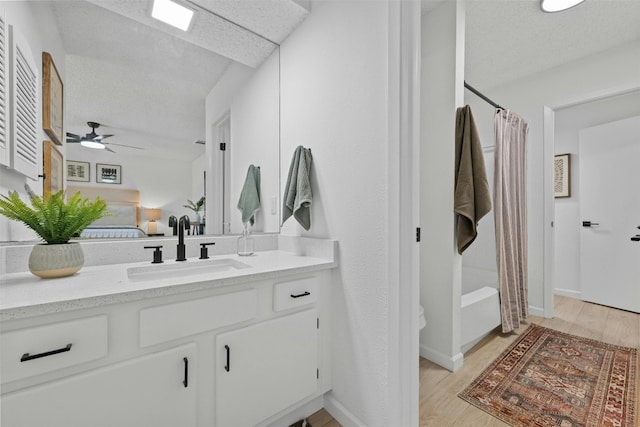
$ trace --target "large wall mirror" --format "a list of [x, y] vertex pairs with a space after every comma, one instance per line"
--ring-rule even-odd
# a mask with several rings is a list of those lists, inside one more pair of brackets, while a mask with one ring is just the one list
[[[151, 234], [172, 235], [169, 218], [187, 215], [193, 219], [200, 218], [205, 226], [191, 231], [206, 234], [234, 234], [242, 231], [241, 213], [236, 207], [250, 164], [260, 168], [261, 207], [253, 227], [253, 232], [278, 232], [280, 227], [279, 100], [279, 44], [308, 14], [308, 8], [293, 0], [276, 0], [261, 8], [256, 1], [241, 2], [213, 0], [179, 1], [195, 13], [187, 32], [151, 18], [152, 0], [116, 1], [74, 1], [31, 2], [34, 12], [50, 15], [60, 33], [66, 57], [54, 59], [64, 63], [64, 130], [82, 138], [94, 131], [99, 135], [113, 135], [103, 139], [104, 149], [89, 148], [80, 143], [66, 141], [66, 187], [91, 195], [104, 193], [113, 199], [114, 190], [137, 191], [139, 199], [139, 227]], [[198, 202], [205, 195], [205, 203], [198, 213], [183, 206]], [[154, 233], [149, 232], [149, 222], [155, 216]]]

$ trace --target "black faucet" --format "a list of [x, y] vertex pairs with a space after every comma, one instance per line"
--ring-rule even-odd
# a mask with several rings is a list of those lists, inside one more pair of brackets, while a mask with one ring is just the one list
[[176, 217], [172, 215], [169, 218], [168, 223], [169, 227], [172, 227], [173, 231], [173, 235], [175, 236], [177, 235], [177, 231], [178, 221]]
[[177, 257], [176, 261], [186, 261], [186, 247], [184, 243], [184, 230], [190, 228], [190, 221], [188, 216], [184, 215], [179, 219], [178, 224], [178, 238], [177, 253]]

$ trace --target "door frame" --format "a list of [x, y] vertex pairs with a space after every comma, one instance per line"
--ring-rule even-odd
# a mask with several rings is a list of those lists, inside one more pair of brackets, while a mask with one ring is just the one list
[[629, 84], [588, 93], [576, 97], [564, 99], [556, 103], [543, 105], [543, 156], [544, 192], [543, 196], [544, 204], [543, 263], [543, 305], [544, 317], [549, 318], [554, 317], [554, 304], [555, 280], [554, 269], [555, 247], [555, 231], [554, 227], [555, 215], [555, 195], [553, 181], [554, 174], [555, 126], [555, 111], [568, 108], [583, 104], [640, 90], [640, 84]]

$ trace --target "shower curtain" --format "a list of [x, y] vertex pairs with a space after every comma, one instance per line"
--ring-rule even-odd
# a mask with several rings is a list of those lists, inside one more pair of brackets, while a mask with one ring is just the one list
[[523, 118], [508, 110], [497, 110], [494, 120], [495, 139], [494, 212], [496, 235], [496, 247], [502, 326], [502, 332], [507, 333], [519, 328], [520, 322], [528, 316], [527, 218], [526, 153], [528, 126]]

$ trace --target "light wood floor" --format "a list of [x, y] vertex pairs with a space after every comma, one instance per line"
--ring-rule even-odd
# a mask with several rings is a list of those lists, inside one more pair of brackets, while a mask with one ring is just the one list
[[[457, 397], [459, 393], [503, 351], [518, 337], [517, 333], [505, 335], [494, 331], [480, 343], [464, 355], [464, 366], [456, 372], [452, 373], [425, 359], [420, 358], [420, 426], [446, 427], [451, 426], [487, 427], [506, 426], [508, 425]], [[533, 323], [568, 333], [622, 346], [640, 348], [640, 315], [560, 296], [555, 296], [555, 315], [553, 319], [547, 319], [531, 316], [520, 330], [524, 331], [527, 325]], [[339, 423], [332, 418], [330, 414], [323, 409], [308, 417], [312, 427], [340, 427]], [[640, 396], [640, 375], [637, 387]], [[640, 399], [635, 407], [640, 408]]]

